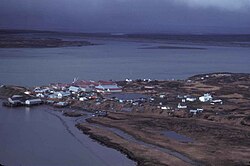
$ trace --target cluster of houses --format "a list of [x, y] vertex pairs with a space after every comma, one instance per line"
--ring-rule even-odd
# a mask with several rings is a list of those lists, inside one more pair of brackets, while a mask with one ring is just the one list
[[4, 104], [7, 106], [17, 106], [24, 105], [29, 106], [34, 105], [41, 104], [44, 102], [51, 104], [53, 104], [56, 106], [67, 106], [67, 101], [60, 99], [78, 99], [82, 101], [92, 99], [96, 99], [98, 93], [105, 93], [122, 92], [122, 87], [118, 86], [115, 82], [109, 81], [97, 81], [99, 82], [91, 81], [74, 81], [73, 83], [67, 84], [58, 83], [54, 84], [50, 84], [50, 86], [37, 87], [33, 89], [30, 91], [26, 91], [24, 95], [15, 95], [9, 98], [7, 103]]
[[50, 86], [41, 88], [42, 87], [38, 87], [33, 90], [33, 91], [36, 95], [36, 97], [54, 99], [61, 99], [72, 95], [78, 95], [78, 97], [83, 93], [95, 93], [93, 92], [103, 93], [122, 92], [122, 87], [119, 87], [115, 82], [109, 81], [100, 81], [96, 82], [92, 81], [74, 81], [73, 83], [69, 84], [59, 84], [61, 83], [55, 84], [50, 84]]
[[[57, 84], [50, 84], [49, 86], [37, 87], [29, 91], [26, 91], [24, 95], [15, 95], [9, 98], [8, 99], [8, 103], [5, 103], [6, 106], [17, 106], [24, 105], [29, 106], [41, 104], [45, 102], [48, 104], [53, 104], [54, 106], [63, 107], [69, 105], [71, 99], [75, 100], [84, 101], [95, 99], [96, 102], [100, 104], [100, 94], [106, 94], [113, 93], [122, 92], [122, 87], [118, 86], [115, 82], [111, 81], [82, 81], [75, 80], [69, 84], [55, 83]], [[222, 100], [218, 99], [214, 100], [211, 94], [206, 93], [198, 97], [194, 97], [190, 95], [186, 95], [182, 96], [178, 95], [177, 98], [179, 100], [175, 100], [177, 106], [172, 105], [172, 107], [166, 105], [162, 102], [158, 103], [157, 108], [164, 110], [187, 110], [194, 115], [203, 112], [202, 108], [194, 108], [190, 103], [194, 102], [197, 104], [198, 102], [202, 103], [219, 104], [223, 104]], [[130, 103], [135, 106], [139, 106], [146, 102], [153, 103], [157, 103], [154, 97], [129, 93], [126, 94], [112, 95], [109, 97], [106, 95], [106, 100], [114, 100], [120, 103]], [[166, 94], [158, 94], [159, 98], [163, 100], [160, 101], [164, 101], [166, 97]], [[144, 91], [150, 90], [153, 88], [149, 86], [145, 86]], [[131, 82], [132, 80], [126, 78], [126, 82]], [[145, 81], [152, 81], [150, 80], [142, 80]]]
[[[213, 105], [216, 104], [223, 104], [222, 100], [220, 99], [218, 99], [214, 100], [211, 94], [207, 93], [205, 93], [205, 94], [199, 97], [195, 97], [188, 95], [181, 96], [179, 95], [176, 97], [182, 101], [178, 103], [177, 108], [178, 110], [183, 109], [188, 109], [188, 104], [190, 104], [192, 102], [194, 102], [209, 103]], [[203, 109], [201, 108], [192, 109], [194, 108], [190, 109], [189, 108], [189, 113], [193, 113], [191, 114], [195, 115], [203, 112]], [[167, 106], [162, 106], [161, 102], [159, 108], [161, 108], [163, 110], [171, 110], [174, 108]], [[163, 94], [159, 95], [160, 98], [165, 98], [165, 95], [161, 95]]]

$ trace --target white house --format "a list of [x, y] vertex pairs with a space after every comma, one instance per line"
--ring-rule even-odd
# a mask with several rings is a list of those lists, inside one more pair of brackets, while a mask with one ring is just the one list
[[61, 98], [66, 97], [71, 95], [70, 92], [66, 91], [68, 92], [61, 91], [60, 92], [56, 92], [58, 97]]
[[192, 97], [188, 97], [187, 96], [186, 101], [192, 102], [196, 101], [196, 98]]
[[60, 91], [61, 92], [56, 92], [48, 96], [50, 98], [56, 98], [60, 99], [64, 97], [70, 96], [71, 95], [70, 92], [66, 92]]
[[205, 102], [212, 101], [213, 98], [212, 97], [210, 94], [207, 93], [203, 95], [204, 96], [199, 97], [199, 99], [201, 102]]
[[79, 101], [83, 101], [88, 100], [87, 97], [81, 97], [80, 96]]
[[45, 95], [41, 93], [37, 93], [36, 96], [37, 97], [44, 98], [45, 96]]
[[160, 108], [163, 110], [169, 110], [170, 108], [171, 107], [163, 106]]
[[216, 99], [218, 100], [214, 100], [211, 102], [216, 103], [223, 104], [223, 101], [220, 99]]
[[179, 103], [177, 107], [177, 108], [182, 109], [184, 109], [188, 107], [186, 105], [182, 105]]
[[125, 81], [128, 83], [134, 81], [131, 79], [126, 79]]
[[165, 98], [167, 96], [163, 94], [162, 94], [158, 96], [161, 98]]

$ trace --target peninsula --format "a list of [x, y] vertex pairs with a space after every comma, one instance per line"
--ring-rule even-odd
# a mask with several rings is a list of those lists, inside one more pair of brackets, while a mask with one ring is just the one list
[[86, 81], [74, 79], [73, 83], [53, 83], [49, 85], [29, 88], [24, 87], [3, 85], [0, 88], [0, 97], [7, 100], [3, 104], [8, 107], [17, 107], [39, 105], [45, 104], [50, 105], [54, 110], [61, 111], [66, 116], [75, 117], [79, 119], [77, 122], [76, 127], [92, 138], [107, 146], [118, 150], [125, 154], [130, 158], [137, 161], [138, 165], [249, 165], [250, 149], [250, 74], [238, 73], [212, 73], [193, 76], [184, 80], [162, 80], [140, 79], [135, 80], [127, 79], [123, 81]]

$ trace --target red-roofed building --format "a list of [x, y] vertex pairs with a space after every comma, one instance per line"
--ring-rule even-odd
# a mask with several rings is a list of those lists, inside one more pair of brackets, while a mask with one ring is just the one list
[[77, 81], [73, 83], [72, 82], [72, 86], [76, 86], [81, 88], [82, 91], [90, 91], [95, 89], [95, 86], [98, 86], [99, 84], [93, 81], [88, 81], [80, 80], [82, 81]]

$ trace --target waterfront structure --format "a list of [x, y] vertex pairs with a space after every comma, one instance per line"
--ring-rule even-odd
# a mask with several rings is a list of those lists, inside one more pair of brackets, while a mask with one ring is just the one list
[[8, 98], [8, 102], [15, 105], [18, 104], [23, 104], [25, 100], [25, 99], [23, 95], [13, 95], [12, 97]]
[[25, 105], [32, 106], [30, 105], [35, 105], [42, 104], [42, 100], [38, 98], [33, 98], [35, 99], [29, 99], [25, 101]]

